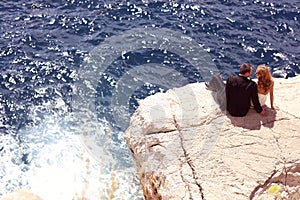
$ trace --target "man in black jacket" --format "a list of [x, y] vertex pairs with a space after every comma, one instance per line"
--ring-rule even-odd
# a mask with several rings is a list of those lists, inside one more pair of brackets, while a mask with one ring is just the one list
[[250, 76], [252, 72], [252, 66], [249, 64], [242, 64], [240, 68], [240, 74], [237, 76], [229, 76], [226, 82], [226, 88], [225, 86], [227, 105], [227, 111], [233, 116], [241, 117], [246, 115], [250, 109], [251, 101], [252, 100], [254, 107], [255, 110], [263, 116], [267, 116], [267, 111], [261, 107], [260, 103], [259, 102], [258, 95], [257, 86], [255, 82], [249, 79]]

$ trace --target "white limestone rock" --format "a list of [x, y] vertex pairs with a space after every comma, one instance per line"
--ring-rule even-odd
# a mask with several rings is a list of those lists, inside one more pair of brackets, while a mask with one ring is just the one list
[[262, 117], [251, 109], [245, 118], [233, 117], [220, 110], [214, 99], [211, 91], [205, 89], [205, 83], [198, 83], [190, 84], [184, 87], [170, 90], [165, 93], [156, 94], [140, 101], [140, 105], [132, 117], [130, 126], [126, 131], [126, 141], [133, 157], [144, 194], [145, 199], [168, 199], [245, 200], [262, 200], [274, 199], [276, 194], [268, 191], [273, 184], [283, 190], [279, 194], [284, 199], [300, 199], [300, 99], [300, 76], [289, 79], [275, 79], [275, 104], [280, 109], [276, 111], [268, 109], [269, 113], [268, 117]]
[[13, 192], [1, 198], [0, 199], [1, 200], [43, 200], [40, 197], [26, 189], [20, 189], [20, 190]]

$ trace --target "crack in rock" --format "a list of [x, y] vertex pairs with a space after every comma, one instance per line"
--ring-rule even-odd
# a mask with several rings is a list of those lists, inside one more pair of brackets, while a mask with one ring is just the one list
[[[201, 197], [202, 200], [205, 200], [203, 192], [203, 189], [201, 185], [197, 182], [196, 173], [195, 169], [191, 161], [188, 156], [188, 154], [184, 146], [183, 141], [182, 132], [180, 130], [179, 124], [177, 122], [175, 118], [175, 116], [173, 116], [174, 122], [176, 127], [179, 134], [180, 140], [180, 144], [184, 154], [185, 161], [188, 165], [192, 171], [192, 176], [195, 183], [199, 189], [199, 190]], [[191, 190], [189, 185], [187, 184], [190, 195], [190, 199], [193, 200]], [[183, 176], [181, 172], [181, 177], [184, 182], [186, 182]], [[182, 166], [181, 164], [181, 168], [182, 170]]]
[[281, 185], [285, 194], [284, 200], [285, 199], [290, 199], [292, 200], [297, 198], [298, 200], [300, 197], [300, 163], [293, 163], [289, 162], [291, 163], [285, 163], [283, 168], [281, 169], [283, 170], [274, 170], [271, 174], [269, 178], [262, 184], [260, 184], [254, 188], [254, 189], [251, 193], [249, 199], [252, 200], [257, 196], [261, 195], [262, 194], [268, 190], [272, 184]]

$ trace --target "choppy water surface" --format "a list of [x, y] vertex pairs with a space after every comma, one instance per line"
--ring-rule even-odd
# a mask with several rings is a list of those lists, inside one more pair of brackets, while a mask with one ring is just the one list
[[[274, 77], [291, 77], [300, 72], [299, 65], [300, 52], [299, 41], [299, 0], [281, 2], [273, 1], [172, 1], [168, 2], [156, 1], [95, 1], [91, 0], [47, 1], [4, 1], [0, 2], [0, 141], [1, 167], [0, 196], [22, 187], [29, 187], [45, 199], [141, 199], [142, 195], [135, 173], [132, 160], [124, 140], [124, 130], [132, 113], [136, 107], [139, 99], [174, 86], [178, 87], [191, 82], [201, 82], [207, 78], [206, 73], [222, 72], [224, 78], [237, 71], [241, 63], [247, 62], [253, 65], [266, 64], [271, 68]], [[207, 54], [210, 58], [202, 59]]]

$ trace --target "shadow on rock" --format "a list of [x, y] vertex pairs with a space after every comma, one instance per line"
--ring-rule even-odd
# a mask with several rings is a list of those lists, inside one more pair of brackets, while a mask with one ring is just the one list
[[266, 127], [271, 128], [274, 126], [274, 122], [276, 117], [276, 111], [273, 110], [269, 108], [267, 108], [268, 114], [268, 116], [262, 116], [256, 112], [252, 107], [247, 114], [246, 116], [242, 117], [234, 117], [232, 116], [228, 113], [226, 114], [229, 119], [230, 119], [232, 124], [235, 126], [241, 127], [246, 129], [255, 130], [260, 130], [262, 125], [263, 126]]
[[219, 108], [223, 111], [227, 110], [226, 109], [226, 97], [225, 88], [225, 84], [222, 79], [221, 76], [220, 72], [219, 74], [213, 76], [211, 80], [210, 81], [205, 83], [206, 87], [206, 89], [212, 91], [211, 93], [213, 97], [215, 102], [219, 105]]
[[[231, 123], [235, 126], [243, 127], [244, 128], [254, 130], [258, 130], [263, 126], [270, 128], [274, 127], [274, 123], [276, 115], [276, 111], [273, 110], [267, 107], [268, 114], [269, 115], [264, 117], [257, 113], [254, 109], [250, 109], [246, 116], [242, 117], [234, 117], [227, 113], [227, 117], [231, 120]], [[213, 76], [211, 80], [210, 81], [205, 83], [207, 91], [208, 90], [210, 90], [213, 97], [215, 101], [219, 106], [219, 107], [222, 111], [226, 111], [226, 101], [225, 84], [221, 77], [221, 76], [220, 72], [219, 74]]]

